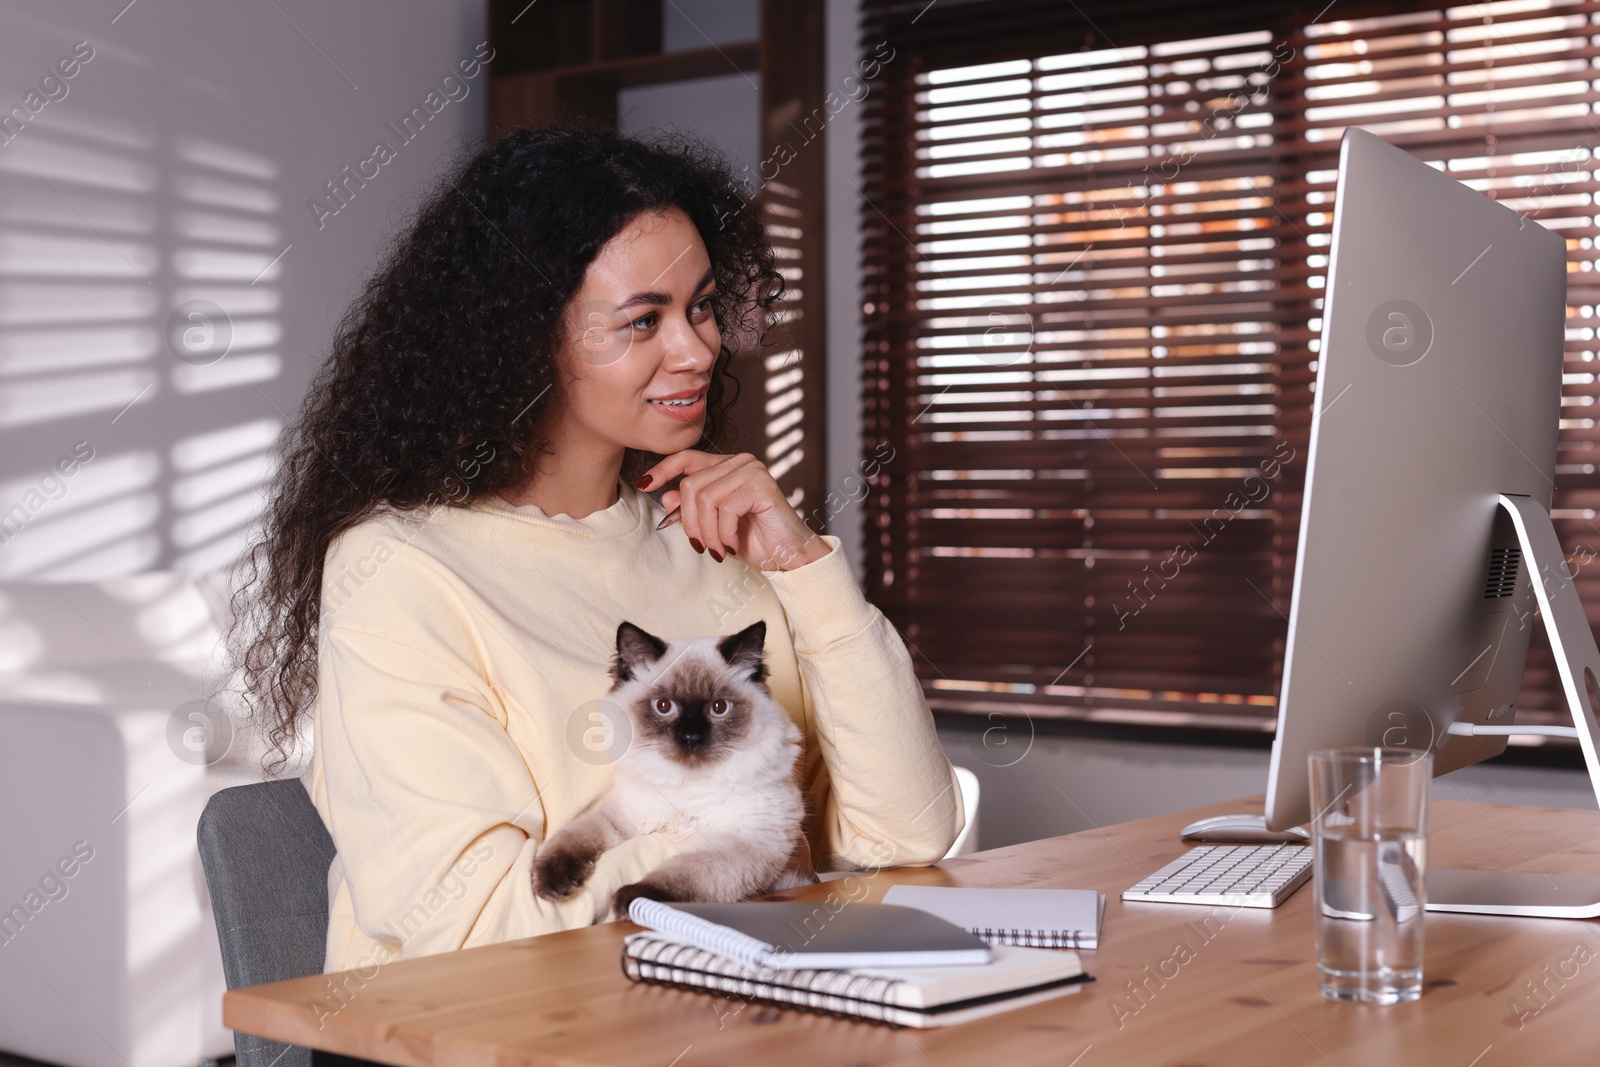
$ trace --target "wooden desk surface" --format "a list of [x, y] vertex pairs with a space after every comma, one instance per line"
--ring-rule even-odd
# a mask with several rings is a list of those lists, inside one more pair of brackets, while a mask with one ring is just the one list
[[[1428, 914], [1424, 993], [1419, 1002], [1387, 1008], [1325, 1001], [1316, 991], [1311, 891], [1303, 889], [1276, 911], [1121, 903], [1119, 891], [1182, 852], [1177, 829], [1200, 815], [1262, 808], [1258, 797], [976, 854], [932, 868], [888, 870], [870, 877], [870, 900], [897, 882], [946, 885], [1099, 888], [1108, 898], [1099, 950], [1082, 955], [1096, 981], [1074, 996], [957, 1027], [922, 1032], [838, 1019], [629, 982], [620, 974], [619, 953], [632, 924], [615, 923], [383, 966], [376, 975], [319, 976], [229, 992], [224, 1003], [224, 1022], [236, 1030], [407, 1067], [698, 1067], [751, 1064], [952, 1066], [1045, 1063], [1066, 1067], [1153, 1065], [1439, 1065], [1447, 1067], [1600, 1063], [1600, 923]], [[1600, 813], [1442, 802], [1435, 804], [1430, 864], [1530, 871], [1600, 875]], [[844, 899], [841, 883], [824, 883], [787, 895], [796, 899]], [[343, 1005], [330, 994], [330, 979], [347, 988]]]

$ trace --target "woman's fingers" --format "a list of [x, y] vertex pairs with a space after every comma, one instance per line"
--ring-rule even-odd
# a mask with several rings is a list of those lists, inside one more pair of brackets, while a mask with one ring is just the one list
[[765, 498], [777, 492], [775, 484], [758, 460], [746, 453], [733, 456], [721, 457], [722, 461], [700, 469], [682, 478], [679, 484], [679, 514], [692, 545], [710, 552], [719, 559], [736, 552], [739, 546], [739, 525], [742, 518], [759, 509]]
[[[751, 454], [722, 455], [686, 450], [663, 459], [638, 482], [641, 489], [663, 485], [677, 477], [676, 487], [663, 493], [660, 500], [670, 515], [675, 515], [695, 550], [710, 553], [717, 559], [765, 545], [765, 551], [778, 551], [797, 537], [792, 527], [800, 524], [769, 471], [761, 461]], [[760, 560], [750, 559], [753, 564], [762, 565]]]
[[742, 513], [730, 507], [726, 507], [719, 510], [719, 539], [726, 548], [729, 555], [735, 554], [735, 549], [740, 546], [739, 530]]
[[645, 473], [635, 486], [643, 491], [651, 491], [680, 476], [691, 474], [723, 461], [728, 457], [691, 449], [685, 449], [664, 458]]
[[[693, 469], [683, 474], [678, 483], [678, 509], [681, 523], [690, 542], [697, 552], [704, 552], [708, 541], [704, 495], [705, 488], [708, 483], [707, 470], [728, 460], [725, 456], [710, 457], [710, 463], [693, 463]], [[678, 453], [667, 460], [675, 459], [685, 453]]]
[[735, 544], [724, 537], [723, 515], [732, 512], [736, 523], [741, 507], [737, 491], [739, 457], [728, 457], [728, 461], [692, 474], [686, 481], [691, 482], [697, 523], [698, 537], [712, 555], [720, 561]]
[[726, 467], [710, 490], [718, 500], [718, 540], [731, 551], [754, 552], [751, 538], [756, 526], [767, 521], [766, 517], [788, 507], [781, 491], [763, 463], [745, 453]]
[[636, 488], [647, 491], [681, 477], [678, 486], [663, 493], [660, 500], [669, 517], [683, 524], [685, 532], [698, 551], [703, 550], [704, 543], [699, 524], [692, 520], [691, 486], [701, 484], [690, 480], [697, 474], [726, 461], [728, 457], [690, 449], [681, 451], [665, 458], [644, 474], [636, 484]]
[[697, 495], [689, 484], [688, 479], [679, 482], [677, 493], [678, 499], [676, 509], [684, 533], [692, 547], [698, 552], [703, 552], [704, 544], [700, 534], [700, 525], [697, 507]]

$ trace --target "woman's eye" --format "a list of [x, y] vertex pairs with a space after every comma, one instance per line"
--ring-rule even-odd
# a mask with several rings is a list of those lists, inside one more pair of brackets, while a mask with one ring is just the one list
[[719, 699], [712, 702], [709, 710], [711, 715], [718, 717], [725, 716], [730, 709], [730, 703], [725, 700]]
[[657, 313], [651, 312], [633, 321], [628, 324], [629, 328], [641, 332], [645, 332], [655, 327], [657, 319]]
[[658, 714], [664, 716], [670, 715], [674, 709], [674, 704], [671, 700], [663, 698], [658, 698], [653, 703], [653, 710]]
[[691, 313], [698, 316], [710, 313], [712, 309], [713, 295], [708, 295], [691, 306]]

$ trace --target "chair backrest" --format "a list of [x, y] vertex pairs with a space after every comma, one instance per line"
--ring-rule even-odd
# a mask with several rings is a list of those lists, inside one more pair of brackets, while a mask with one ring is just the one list
[[[323, 968], [328, 917], [327, 874], [336, 851], [331, 838], [299, 779], [284, 779], [224, 789], [212, 796], [199, 820], [197, 838], [219, 936], [227, 985], [232, 989], [320, 973]], [[311, 1051], [236, 1032], [237, 1067], [311, 1067]]]
[[967, 768], [958, 766], [953, 768], [962, 796], [966, 819], [964, 828], [953, 843], [944, 858], [948, 859], [978, 851], [977, 836], [978, 814], [980, 795], [980, 784], [977, 775]]

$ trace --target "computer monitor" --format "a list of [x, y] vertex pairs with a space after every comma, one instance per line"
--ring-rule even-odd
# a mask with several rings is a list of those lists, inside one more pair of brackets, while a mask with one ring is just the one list
[[[1514, 732], [1515, 710], [1532, 626], [1549, 627], [1576, 728], [1545, 728], [1577, 736], [1599, 797], [1600, 767], [1593, 692], [1600, 659], [1550, 521], [1563, 374], [1566, 252], [1563, 239], [1364, 130], [1350, 129], [1341, 148], [1304, 501], [1266, 806], [1267, 826], [1281, 830], [1310, 820], [1307, 755], [1320, 748], [1352, 744], [1432, 750], [1438, 775], [1495, 756]], [[1458, 893], [1497, 896], [1513, 891], [1503, 884]], [[1581, 897], [1597, 887], [1568, 886]]]

